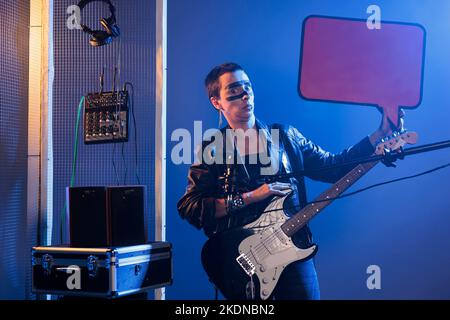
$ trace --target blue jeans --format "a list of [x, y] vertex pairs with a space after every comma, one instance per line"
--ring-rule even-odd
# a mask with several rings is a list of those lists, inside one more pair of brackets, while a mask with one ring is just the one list
[[296, 261], [287, 266], [281, 275], [273, 295], [275, 300], [320, 300], [320, 292], [318, 280], [313, 258], [303, 262]]

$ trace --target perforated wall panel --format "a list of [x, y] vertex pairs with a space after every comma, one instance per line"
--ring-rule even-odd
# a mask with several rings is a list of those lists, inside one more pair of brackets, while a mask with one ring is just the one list
[[[78, 3], [70, 0], [54, 1], [54, 65], [55, 75], [53, 89], [53, 139], [54, 171], [54, 216], [53, 243], [61, 242], [59, 234], [61, 217], [64, 213], [65, 201], [65, 190], [71, 180], [71, 169], [74, 147], [75, 126], [80, 98], [89, 92], [99, 91], [99, 76], [104, 67], [105, 73], [104, 91], [111, 91], [113, 86], [113, 73], [117, 67], [116, 87], [122, 87], [125, 81], [133, 83], [134, 88], [136, 128], [137, 136], [134, 132], [134, 125], [130, 114], [130, 142], [108, 144], [84, 145], [82, 133], [82, 118], [79, 128], [78, 155], [74, 185], [79, 186], [138, 184], [137, 174], [141, 183], [147, 186], [147, 207], [145, 220], [150, 239], [154, 239], [154, 141], [155, 87], [155, 1], [142, 0], [112, 1], [116, 8], [116, 19], [122, 35], [114, 39], [113, 43], [102, 47], [92, 47], [89, 43], [90, 36], [77, 29], [72, 29], [71, 15], [67, 13], [68, 7]], [[96, 1], [88, 4], [81, 12], [81, 22], [93, 29], [102, 29], [99, 20], [110, 16], [108, 7], [104, 2]], [[137, 168], [135, 162], [135, 137], [137, 142]]]
[[29, 240], [31, 233], [27, 233], [27, 154], [28, 88], [29, 6], [28, 1], [0, 1], [0, 122], [0, 250], [1, 254], [0, 265], [0, 299], [23, 299], [29, 294], [26, 285], [29, 276], [28, 263], [30, 259]]

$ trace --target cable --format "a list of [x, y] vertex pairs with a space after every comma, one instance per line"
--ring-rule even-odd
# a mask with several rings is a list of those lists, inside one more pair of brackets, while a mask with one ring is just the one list
[[[414, 178], [434, 172], [445, 168], [450, 167], [450, 163], [428, 170], [418, 174], [413, 175], [395, 179], [371, 185], [367, 187], [357, 190], [353, 192], [347, 193], [337, 197], [314, 201], [308, 202], [302, 207], [299, 205], [297, 205], [285, 208], [285, 210], [296, 209], [301, 209], [311, 204], [331, 201], [348, 197], [368, 190], [377, 187], [388, 184], [405, 180]], [[280, 209], [273, 209], [271, 210], [263, 211], [262, 214], [277, 211]]]
[[115, 155], [116, 143], [114, 141], [114, 134], [113, 137], [113, 144], [112, 160], [112, 164], [116, 179], [116, 184], [119, 185], [120, 185], [120, 181], [119, 177], [115, 163]]
[[124, 165], [125, 171], [124, 176], [124, 180], [123, 184], [126, 185], [127, 173], [128, 169], [124, 154], [124, 152], [125, 142], [122, 142], [122, 146], [121, 151], [122, 158]]
[[[119, 128], [121, 136], [123, 135], [120, 117], [120, 86], [121, 64], [121, 38], [119, 38], [117, 44], [117, 49], [116, 53], [117, 57], [117, 61], [114, 67], [113, 93], [116, 92], [116, 108], [114, 118], [115, 125], [119, 121]], [[114, 141], [114, 128], [113, 130], [113, 141], [114, 145], [113, 150], [113, 158], [112, 162], [116, 178], [117, 185], [120, 185], [120, 180], [118, 172], [115, 163], [115, 154], [116, 144]], [[117, 76], [117, 92], [115, 91], [116, 87], [116, 74]], [[123, 147], [123, 143], [122, 146], [122, 157], [124, 152]], [[126, 172], [125, 174], [125, 180], [126, 178]]]
[[[117, 75], [117, 87], [119, 92], [120, 90], [120, 85], [121, 67], [121, 37], [119, 37], [117, 44], [117, 52], [118, 50], [117, 59], [117, 64], [116, 66], [118, 74]], [[115, 88], [115, 85], [114, 86]]]
[[[70, 182], [69, 187], [73, 187], [75, 179], [76, 171], [76, 164], [78, 153], [78, 132], [81, 115], [81, 111], [83, 107], [85, 98], [84, 95], [80, 100], [77, 112], [77, 116], [75, 128], [74, 141], [74, 145], [72, 162], [72, 166]], [[63, 242], [63, 234], [65, 223], [65, 218], [66, 218], [65, 214], [67, 206], [67, 199], [65, 199], [63, 208], [61, 213], [60, 234], [60, 239], [61, 245]]]
[[115, 129], [116, 125], [120, 118], [119, 115], [119, 105], [118, 96], [116, 99], [117, 102], [115, 107], [114, 118], [114, 122], [112, 136], [113, 149], [112, 154], [112, 164], [114, 172], [116, 179], [116, 184], [119, 185], [120, 185], [120, 181], [119, 176], [115, 162], [115, 156], [116, 146], [116, 142], [114, 141], [115, 137]]
[[[450, 166], [450, 163], [447, 163], [447, 164], [431, 169], [421, 173], [410, 176], [406, 176], [401, 178], [394, 179], [379, 183], [360, 189], [353, 192], [347, 193], [337, 197], [328, 199], [329, 200], [331, 200], [343, 198], [351, 196], [368, 190], [373, 188], [387, 184], [393, 183], [418, 177], [424, 175], [443, 169]], [[312, 202], [310, 203], [315, 203], [327, 201], [328, 200], [320, 200], [318, 201]]]
[[77, 118], [76, 125], [75, 134], [74, 151], [72, 163], [72, 173], [70, 183], [71, 188], [73, 186], [76, 172], [76, 163], [78, 152], [78, 133], [79, 125], [81, 114], [81, 112], [83, 105], [85, 97], [83, 96], [80, 101], [77, 114]]
[[375, 154], [368, 157], [365, 157], [343, 162], [344, 163], [327, 165], [312, 169], [306, 170], [302, 170], [294, 172], [275, 175], [265, 178], [265, 182], [269, 183], [295, 177], [299, 177], [336, 169], [371, 162], [380, 161], [388, 166], [396, 160], [398, 159], [402, 159], [407, 156], [438, 150], [450, 147], [450, 139], [445, 141], [442, 141], [405, 149], [401, 149], [401, 152], [390, 152], [385, 154], [375, 155]]
[[134, 130], [134, 135], [135, 157], [136, 177], [137, 181], [139, 185], [141, 184], [138, 172], [139, 172], [138, 167], [138, 155], [137, 134], [137, 128], [135, 115], [134, 110], [135, 107], [134, 102], [134, 88], [131, 82], [125, 82], [124, 86], [125, 90], [127, 86], [131, 86], [131, 97], [130, 108], [133, 120]]
[[[116, 57], [117, 55], [117, 61], [113, 67], [113, 92], [116, 92], [116, 102], [115, 110], [114, 115], [114, 122], [112, 136], [112, 143], [114, 144], [112, 154], [112, 164], [117, 185], [120, 185], [120, 180], [118, 172], [115, 161], [116, 142], [114, 141], [115, 137], [115, 127], [118, 121], [120, 124], [120, 114], [119, 116], [120, 108], [120, 103], [119, 99], [120, 95], [120, 76], [121, 72], [120, 59], [121, 57], [120, 52], [120, 48], [121, 40], [120, 37], [117, 46]], [[116, 91], [116, 79], [117, 75], [118, 90]], [[119, 129], [122, 130], [122, 128], [119, 123]], [[122, 151], [123, 154], [123, 148]]]

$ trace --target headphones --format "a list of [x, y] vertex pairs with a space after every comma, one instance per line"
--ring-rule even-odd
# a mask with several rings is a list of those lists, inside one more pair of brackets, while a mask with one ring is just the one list
[[101, 46], [112, 43], [114, 37], [118, 37], [120, 34], [120, 30], [116, 24], [115, 12], [115, 8], [112, 4], [110, 0], [81, 0], [78, 5], [81, 12], [86, 5], [91, 2], [95, 1], [104, 2], [108, 4], [111, 15], [109, 18], [101, 18], [100, 21], [101, 24], [106, 31], [100, 30], [93, 30], [85, 25], [81, 24], [81, 27], [83, 31], [91, 35], [91, 39], [89, 41], [90, 44], [95, 47]]

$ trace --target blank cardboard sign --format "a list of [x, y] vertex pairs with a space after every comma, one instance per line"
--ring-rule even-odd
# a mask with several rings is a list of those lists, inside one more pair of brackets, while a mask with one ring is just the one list
[[299, 94], [306, 99], [376, 106], [381, 107], [394, 124], [398, 124], [398, 108], [415, 108], [420, 104], [422, 93], [422, 86], [425, 43], [425, 29], [419, 25], [388, 22], [381, 22], [381, 29], [369, 29], [365, 20], [357, 20], [317, 16], [311, 16], [305, 19], [303, 28], [302, 52], [300, 61], [299, 84]]

